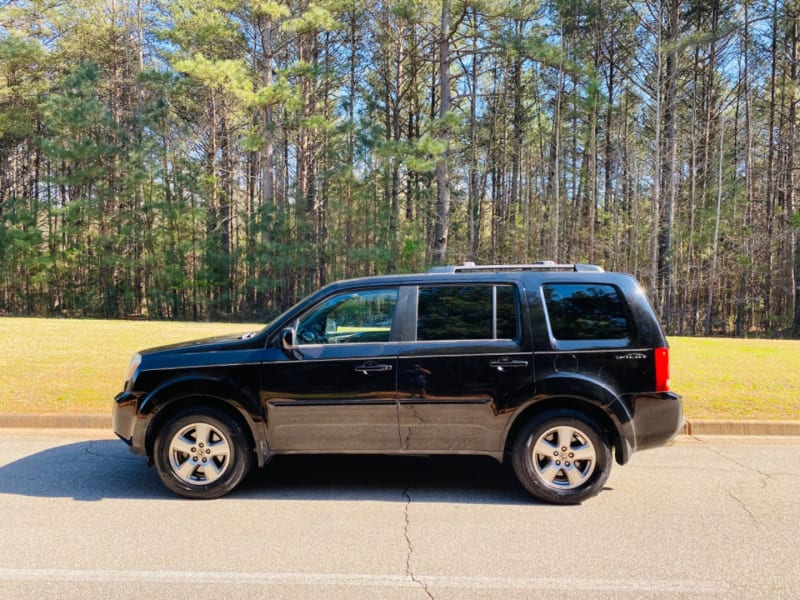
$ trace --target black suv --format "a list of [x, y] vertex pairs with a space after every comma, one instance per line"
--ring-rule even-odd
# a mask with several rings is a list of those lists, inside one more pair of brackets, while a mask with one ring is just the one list
[[613, 454], [617, 462], [624, 465], [634, 451], [665, 444], [677, 434], [684, 423], [680, 397], [669, 391], [668, 344], [644, 292], [632, 277], [590, 265], [560, 265], [548, 262], [526, 265], [440, 267], [423, 274], [372, 277], [338, 282], [320, 289], [256, 333], [193, 342], [143, 351], [133, 357], [123, 392], [115, 398], [113, 424], [116, 434], [156, 466], [163, 483], [177, 494], [192, 498], [214, 498], [231, 491], [245, 476], [255, 460], [261, 467], [278, 453], [483, 454], [501, 461], [508, 456], [522, 485], [537, 498], [556, 503], [577, 503], [598, 493], [609, 475]]

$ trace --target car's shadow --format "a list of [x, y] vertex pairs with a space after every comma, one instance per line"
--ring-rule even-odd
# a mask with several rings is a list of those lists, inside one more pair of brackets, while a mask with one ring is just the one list
[[[534, 502], [518, 484], [509, 467], [486, 457], [473, 456], [402, 457], [398, 456], [298, 455], [277, 457], [263, 469], [254, 468], [248, 477], [230, 496], [238, 498], [265, 499], [410, 501], [503, 504], [526, 504]], [[118, 440], [99, 440], [74, 443], [52, 448], [21, 458], [0, 468], [0, 493], [36, 497], [70, 497], [80, 501], [94, 501], [108, 498], [173, 500], [177, 498], [162, 485], [154, 468], [148, 468], [145, 459], [133, 455]]]

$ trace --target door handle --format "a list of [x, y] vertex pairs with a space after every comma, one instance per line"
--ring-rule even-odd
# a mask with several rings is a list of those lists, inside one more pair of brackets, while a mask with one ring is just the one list
[[502, 359], [490, 361], [490, 366], [496, 369], [500, 372], [503, 372], [508, 369], [512, 369], [525, 368], [529, 365], [528, 361], [524, 360]]
[[361, 373], [365, 375], [372, 373], [387, 372], [393, 369], [392, 365], [372, 362], [368, 362], [355, 367], [355, 371]]

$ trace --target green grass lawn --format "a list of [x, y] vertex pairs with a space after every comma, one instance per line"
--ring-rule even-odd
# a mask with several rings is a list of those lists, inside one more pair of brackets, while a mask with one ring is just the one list
[[192, 339], [257, 330], [261, 325], [206, 323], [81, 320], [0, 318], [0, 412], [29, 413], [74, 413], [79, 414], [110, 413], [113, 398], [122, 388], [125, 372], [131, 356], [136, 350]]
[[800, 340], [768, 340], [713, 338], [670, 338], [671, 388], [683, 396], [684, 410], [688, 418], [795, 420], [800, 419]]
[[[189, 323], [44, 319], [0, 318], [0, 412], [27, 413], [73, 413], [77, 414], [110, 413], [113, 396], [119, 391], [130, 356], [139, 349], [190, 339], [251, 331], [261, 326], [256, 324]], [[671, 338], [671, 372], [673, 389], [683, 395], [687, 418], [776, 419], [800, 419], [800, 341], [742, 340], [715, 338]]]

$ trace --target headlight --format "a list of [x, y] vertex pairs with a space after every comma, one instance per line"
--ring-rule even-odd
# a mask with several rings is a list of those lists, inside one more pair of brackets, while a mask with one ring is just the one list
[[135, 378], [138, 373], [138, 369], [142, 362], [142, 358], [140, 354], [136, 353], [132, 357], [126, 373], [125, 380], [125, 385], [132, 384]]

